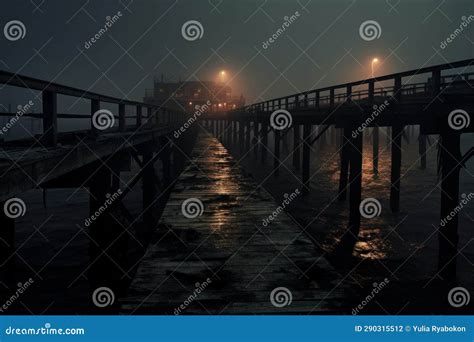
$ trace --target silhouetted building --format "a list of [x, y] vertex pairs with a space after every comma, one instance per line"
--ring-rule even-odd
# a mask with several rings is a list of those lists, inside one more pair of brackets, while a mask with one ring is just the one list
[[193, 108], [205, 104], [209, 101], [212, 102], [212, 111], [223, 111], [240, 107], [245, 106], [245, 99], [243, 95], [237, 96], [233, 96], [231, 87], [222, 83], [209, 81], [164, 82], [162, 75], [161, 79], [155, 78], [153, 89], [147, 89], [144, 102], [172, 108]]

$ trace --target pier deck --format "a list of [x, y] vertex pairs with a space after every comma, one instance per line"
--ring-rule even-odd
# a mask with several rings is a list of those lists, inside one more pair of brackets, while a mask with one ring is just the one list
[[[268, 226], [262, 226], [263, 220], [274, 213], [283, 201], [276, 201], [251, 178], [245, 175], [235, 160], [217, 139], [202, 132], [192, 153], [192, 161], [179, 178], [168, 202], [153, 240], [140, 263], [127, 297], [122, 299], [122, 312], [129, 314], [241, 314], [334, 312], [339, 310], [344, 300], [344, 291], [339, 285], [339, 277], [323, 256], [318, 253], [310, 240], [298, 226], [284, 211], [280, 212]], [[182, 203], [191, 197], [203, 202], [203, 215], [189, 219], [182, 214]], [[270, 299], [273, 289], [284, 287], [291, 293], [291, 304], [281, 307], [273, 305]], [[275, 301], [281, 303], [276, 296]]]

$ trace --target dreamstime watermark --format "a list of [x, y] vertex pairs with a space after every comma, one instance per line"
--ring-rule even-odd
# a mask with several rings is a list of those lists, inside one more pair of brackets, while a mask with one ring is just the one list
[[468, 202], [474, 198], [474, 193], [470, 193], [468, 194], [463, 194], [461, 195], [462, 199], [458, 205], [444, 218], [441, 220], [440, 225], [443, 227], [453, 218], [460, 212], [463, 210], [464, 206], [468, 204]]
[[270, 125], [273, 129], [278, 130], [282, 130], [290, 128], [292, 125], [292, 116], [290, 112], [286, 110], [282, 109], [278, 109], [271, 114], [270, 119]]
[[111, 194], [107, 194], [106, 197], [107, 198], [103, 205], [98, 208], [90, 217], [85, 220], [85, 226], [88, 227], [96, 220], [97, 220], [99, 216], [105, 212], [114, 202], [116, 200], [120, 197], [122, 193], [121, 189], [118, 189], [115, 193]]
[[451, 112], [450, 113], [448, 117], [448, 125], [454, 130], [461, 130], [469, 127], [470, 123], [470, 118], [469, 113], [468, 113], [464, 110], [460, 109], [456, 109]]
[[272, 305], [278, 308], [280, 308], [291, 305], [293, 298], [292, 293], [288, 288], [284, 287], [278, 287], [274, 289], [273, 289], [270, 295], [270, 301]]
[[0, 130], [0, 135], [3, 135], [7, 133], [9, 129], [11, 129], [21, 117], [29, 111], [34, 106], [34, 102], [30, 100], [24, 105], [18, 105], [16, 114], [8, 120], [8, 121]]
[[94, 305], [100, 308], [102, 308], [113, 305], [115, 301], [115, 297], [114, 293], [110, 288], [106, 287], [100, 287], [96, 289], [95, 289], [92, 295], [92, 301]]
[[192, 117], [189, 118], [179, 129], [174, 131], [174, 136], [177, 140], [203, 113], [207, 112], [212, 104], [209, 100], [203, 105], [196, 105], [195, 107], [195, 111]]
[[357, 129], [352, 132], [352, 138], [354, 138], [355, 139], [358, 135], [363, 133], [365, 129], [366, 128], [371, 125], [371, 124], [390, 104], [389, 100], [385, 100], [382, 104], [373, 106], [373, 110], [371, 114]]
[[49, 335], [47, 336], [56, 335], [85, 335], [85, 328], [53, 328], [50, 323], [44, 323], [44, 327], [36, 328], [17, 328], [10, 326], [5, 329], [5, 334], [8, 335]]
[[204, 33], [204, 29], [202, 24], [198, 21], [194, 20], [191, 20], [186, 22], [182, 25], [181, 32], [181, 33], [184, 39], [188, 41], [194, 41], [202, 38]]
[[377, 21], [373, 20], [367, 20], [362, 23], [359, 28], [359, 33], [361, 38], [366, 41], [371, 41], [380, 38], [382, 31], [380, 24]]
[[445, 40], [440, 43], [440, 49], [444, 49], [457, 38], [472, 21], [474, 21], [474, 15], [469, 15], [469, 17], [463, 16], [461, 18], [462, 21], [458, 28], [455, 29]]
[[371, 292], [363, 299], [361, 303], [356, 306], [352, 311], [352, 315], [356, 315], [362, 310], [363, 310], [366, 305], [370, 303], [377, 294], [385, 287], [386, 287], [389, 282], [389, 278], [385, 278], [384, 280], [379, 283], [373, 283], [373, 288]]
[[188, 218], [192, 219], [202, 215], [204, 211], [204, 206], [202, 202], [202, 201], [197, 198], [189, 198], [182, 202], [181, 208], [182, 214], [187, 218]]
[[13, 20], [8, 22], [7, 22], [4, 27], [4, 35], [7, 40], [12, 41], [17, 41], [26, 37], [26, 28], [22, 21], [17, 20]]
[[262, 224], [265, 228], [266, 227], [282, 212], [283, 212], [288, 205], [301, 194], [300, 190], [299, 189], [295, 189], [295, 191], [290, 194], [284, 194], [284, 198], [285, 198], [282, 202], [272, 213], [272, 214], [267, 217], [268, 218], [263, 219]]
[[103, 109], [96, 111], [93, 115], [92, 120], [92, 124], [96, 129], [101, 130], [105, 130], [110, 128], [114, 126], [115, 122], [115, 118], [113, 113], [111, 111], [104, 109]]
[[188, 296], [184, 302], [177, 308], [174, 309], [174, 315], [178, 315], [188, 307], [199, 295], [200, 294], [212, 283], [212, 279], [208, 278], [202, 283], [196, 283], [195, 285], [195, 289], [192, 294]]
[[12, 294], [0, 308], [0, 312], [2, 313], [8, 309], [15, 301], [19, 299], [19, 298], [24, 292], [27, 289], [34, 283], [34, 279], [30, 278], [24, 283], [18, 283], [17, 286], [18, 287], [16, 291]]
[[377, 199], [373, 198], [368, 198], [363, 200], [360, 204], [359, 209], [361, 216], [365, 218], [370, 219], [377, 217], [381, 214], [382, 207], [380, 202]]
[[455, 287], [450, 290], [448, 294], [448, 301], [451, 306], [457, 308], [468, 305], [470, 301], [470, 294], [468, 290], [466, 288], [462, 287]]
[[15, 219], [25, 215], [26, 211], [26, 205], [24, 201], [22, 199], [18, 198], [11, 198], [4, 202], [4, 215], [11, 219]]
[[263, 49], [267, 49], [270, 45], [276, 42], [276, 41], [301, 15], [298, 10], [292, 15], [283, 17], [284, 21], [280, 28], [279, 28], [262, 44]]
[[106, 21], [102, 28], [97, 31], [97, 33], [84, 43], [84, 48], [87, 49], [91, 48], [95, 43], [101, 39], [103, 35], [105, 35], [108, 31], [123, 15], [121, 11], [118, 11], [115, 15], [106, 17]]

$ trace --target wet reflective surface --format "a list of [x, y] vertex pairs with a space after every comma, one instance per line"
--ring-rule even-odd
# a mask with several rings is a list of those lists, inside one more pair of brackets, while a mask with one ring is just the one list
[[[282, 210], [275, 214], [279, 204], [265, 190], [258, 187], [254, 179], [245, 174], [239, 164], [215, 138], [203, 132], [199, 136], [188, 167], [180, 177], [170, 197], [153, 240], [142, 260], [126, 297], [121, 299], [123, 313], [138, 314], [234, 314], [348, 312], [345, 286], [335, 286], [340, 280], [338, 275], [314, 247], [311, 241], [296, 224]], [[272, 290], [283, 287], [291, 291], [292, 303], [283, 307], [274, 306], [271, 299]], [[183, 215], [188, 212], [183, 204], [191, 199], [195, 203], [203, 203], [195, 215]], [[211, 283], [192, 300], [186, 299], [207, 279]], [[272, 216], [271, 223], [261, 224], [268, 216]]]
[[[386, 296], [396, 296], [398, 303], [394, 303], [388, 298], [385, 308], [393, 307], [395, 312], [438, 312], [448, 310], [446, 300], [446, 289], [437, 283], [441, 280], [437, 275], [437, 261], [440, 194], [437, 171], [437, 151], [436, 136], [430, 136], [431, 144], [427, 149], [427, 169], [420, 170], [420, 157], [418, 153], [418, 129], [411, 127], [402, 143], [402, 155], [400, 212], [394, 215], [390, 210], [390, 186], [391, 148], [386, 129], [380, 129], [378, 175], [374, 174], [373, 159], [372, 130], [368, 129], [364, 134], [363, 157], [362, 198], [376, 198], [382, 205], [381, 215], [370, 220], [362, 218], [359, 239], [354, 248], [352, 260], [341, 260], [332, 254], [346, 232], [349, 214], [347, 200], [340, 203], [337, 199], [339, 180], [340, 156], [339, 152], [341, 132], [332, 128], [311, 148], [311, 193], [306, 197], [299, 198], [289, 209], [291, 216], [310, 232], [315, 239], [317, 248], [323, 250], [342, 274], [348, 274], [347, 282], [351, 282], [355, 291], [362, 291], [374, 281], [389, 275], [397, 289]], [[292, 148], [293, 132], [289, 131], [282, 139], [281, 158], [284, 162], [277, 178], [273, 172], [273, 134], [269, 133], [266, 163], [261, 163], [262, 145], [257, 155], [252, 152], [244, 155], [238, 146], [228, 141], [232, 153], [240, 157], [245, 170], [253, 175], [264, 189], [268, 190], [275, 198], [280, 198], [290, 188], [301, 185], [301, 173], [292, 166]], [[462, 254], [458, 259], [458, 283], [474, 291], [474, 280], [472, 276], [474, 257], [474, 245], [472, 241], [472, 229], [474, 222], [474, 203], [468, 203], [459, 216], [460, 249]], [[474, 162], [472, 159], [461, 172], [460, 194], [474, 192]], [[473, 135], [464, 135], [461, 150], [466, 151], [474, 144]], [[406, 296], [400, 288], [405, 288], [410, 294]], [[373, 312], [380, 313], [380, 308], [376, 305]]]

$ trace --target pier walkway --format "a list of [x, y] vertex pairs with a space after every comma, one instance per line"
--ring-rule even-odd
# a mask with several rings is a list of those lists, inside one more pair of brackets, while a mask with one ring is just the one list
[[[285, 198], [276, 201], [250, 177], [245, 175], [237, 162], [217, 139], [206, 133], [200, 133], [191, 156], [192, 161], [179, 178], [171, 194], [153, 239], [139, 265], [127, 297], [121, 299], [122, 312], [126, 314], [231, 314], [308, 313], [348, 311], [340, 306], [344, 301], [344, 291], [340, 285], [339, 275], [316, 250], [313, 244], [296, 223], [283, 211], [278, 210]], [[267, 226], [262, 223], [271, 215], [275, 218]], [[299, 195], [296, 191], [288, 196], [287, 201]]]

